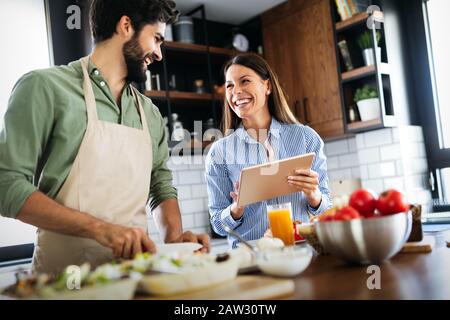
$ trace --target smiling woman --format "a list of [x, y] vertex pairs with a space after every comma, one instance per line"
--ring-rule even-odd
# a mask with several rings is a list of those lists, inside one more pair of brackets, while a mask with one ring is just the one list
[[[274, 72], [263, 58], [255, 54], [240, 54], [230, 60], [224, 67], [226, 82], [226, 95], [224, 105], [224, 115], [222, 127], [226, 137], [213, 144], [206, 159], [206, 178], [209, 197], [209, 208], [213, 227], [216, 233], [227, 236], [224, 225], [235, 230], [246, 240], [254, 240], [263, 236], [269, 225], [266, 213], [268, 204], [291, 202], [293, 210], [293, 220], [308, 222], [310, 214], [319, 214], [331, 206], [327, 181], [326, 160], [323, 150], [323, 141], [314, 130], [299, 123], [290, 110], [283, 91]], [[248, 167], [300, 155], [313, 152], [315, 156], [311, 170], [297, 170], [290, 176], [286, 178], [286, 184], [297, 191], [288, 195], [262, 201], [242, 207], [238, 206], [239, 183], [241, 170]], [[238, 240], [232, 236], [228, 236], [230, 245], [236, 247]]]

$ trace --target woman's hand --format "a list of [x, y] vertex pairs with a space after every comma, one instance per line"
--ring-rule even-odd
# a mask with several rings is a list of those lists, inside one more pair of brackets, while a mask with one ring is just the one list
[[288, 177], [288, 184], [295, 187], [299, 191], [303, 192], [307, 199], [311, 207], [315, 208], [315, 209], [319, 207], [321, 203], [322, 195], [318, 187], [319, 185], [319, 176], [315, 171], [307, 169], [300, 169], [295, 171], [295, 175]]
[[245, 207], [241, 206], [239, 207], [237, 203], [238, 196], [239, 190], [239, 181], [235, 183], [235, 191], [230, 192], [230, 196], [232, 197], [233, 201], [232, 205], [231, 206], [231, 214], [234, 220], [237, 220], [241, 218], [244, 213]]

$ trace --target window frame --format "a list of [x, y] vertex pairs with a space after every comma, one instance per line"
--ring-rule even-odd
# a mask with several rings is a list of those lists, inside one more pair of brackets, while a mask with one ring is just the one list
[[431, 103], [433, 108], [432, 112], [423, 112], [422, 123], [425, 134], [425, 141], [427, 148], [429, 168], [433, 176], [434, 181], [433, 192], [433, 196], [442, 200], [444, 199], [442, 192], [442, 183], [440, 169], [450, 167], [450, 148], [443, 148], [442, 134], [437, 87], [435, 70], [429, 17], [427, 4], [429, 0], [422, 0], [423, 24], [424, 22], [427, 58], [427, 67], [429, 68], [430, 84], [431, 92], [426, 93], [430, 96], [426, 99]]

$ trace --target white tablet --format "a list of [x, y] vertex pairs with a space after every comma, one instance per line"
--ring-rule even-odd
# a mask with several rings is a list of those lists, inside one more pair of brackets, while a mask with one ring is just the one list
[[246, 168], [241, 171], [238, 198], [238, 206], [243, 206], [254, 203], [297, 192], [298, 189], [288, 184], [287, 180], [288, 176], [294, 175], [295, 170], [302, 169], [310, 169], [315, 155], [313, 152], [306, 154], [267, 163]]

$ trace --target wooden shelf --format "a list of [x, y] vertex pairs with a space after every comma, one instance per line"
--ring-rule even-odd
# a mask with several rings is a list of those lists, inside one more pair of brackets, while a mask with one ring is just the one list
[[370, 127], [381, 125], [382, 123], [381, 119], [372, 119], [374, 120], [365, 121], [361, 121], [350, 123], [346, 126], [348, 126], [348, 130], [358, 130]]
[[203, 45], [186, 43], [180, 42], [166, 41], [165, 40], [164, 45], [167, 49], [174, 49], [183, 50], [194, 51], [204, 53], [208, 52], [207, 51], [207, 46]]
[[150, 91], [145, 91], [144, 94], [145, 95], [148, 97], [155, 98], [166, 98], [166, 92], [164, 91], [152, 90]]
[[[210, 100], [214, 99], [219, 100], [223, 100], [224, 97], [222, 95], [218, 95], [209, 93], [201, 93], [201, 94], [193, 92], [170, 91], [169, 92], [169, 97], [170, 99], [179, 100]], [[154, 91], [145, 91], [144, 94], [149, 97], [152, 98], [166, 98], [166, 91], [158, 91], [152, 90]]]
[[235, 55], [239, 53], [240, 52], [232, 49], [230, 49], [217, 47], [194, 44], [178, 42], [170, 41], [165, 41], [164, 46], [168, 49], [181, 50], [192, 51], [200, 53], [205, 53], [209, 52], [212, 54], [217, 54], [231, 56]]
[[369, 65], [371, 66], [366, 66], [355, 69], [345, 72], [343, 72], [341, 76], [343, 82], [344, 81], [348, 81], [355, 78], [360, 78], [365, 76], [370, 75], [375, 73], [375, 66], [373, 65]]
[[209, 47], [209, 52], [213, 54], [219, 54], [224, 55], [233, 56], [240, 53], [239, 51], [231, 49], [215, 47]]
[[363, 12], [352, 16], [352, 17], [342, 21], [336, 23], [336, 31], [340, 31], [344, 29], [346, 29], [352, 26], [362, 23], [362, 22], [367, 20], [369, 16], [367, 12]]
[[209, 93], [203, 93], [187, 92], [173, 91], [169, 91], [169, 96], [171, 99], [175, 99], [194, 100], [211, 100], [213, 97], [213, 95]]
[[[375, 74], [376, 70], [374, 65], [369, 65], [371, 66], [366, 66], [351, 70], [352, 71], [342, 72], [341, 77], [343, 82], [346, 82], [357, 79], [374, 74]], [[389, 74], [390, 70], [389, 65], [386, 63], [381, 63], [379, 66], [379, 70], [381, 74]]]
[[[338, 32], [343, 30], [365, 22], [369, 18], [369, 14], [367, 12], [363, 12], [355, 15], [343, 21], [336, 23], [336, 31], [339, 31]], [[373, 18], [374, 16], [375, 21], [384, 22], [384, 15], [382, 11], [374, 11], [372, 14]]]

